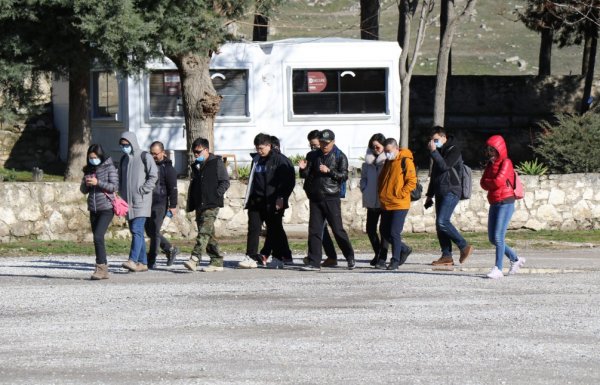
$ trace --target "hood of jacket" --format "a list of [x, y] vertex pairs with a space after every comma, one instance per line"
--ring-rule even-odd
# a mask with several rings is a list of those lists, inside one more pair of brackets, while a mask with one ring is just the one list
[[399, 161], [403, 158], [408, 158], [412, 160], [413, 158], [413, 152], [406, 148], [401, 148], [398, 153], [395, 159], [393, 159]]
[[440, 150], [443, 151], [450, 148], [450, 147], [454, 146], [454, 141], [455, 143], [454, 137], [450, 135], [448, 135], [446, 141]]
[[386, 159], [385, 152], [380, 153], [377, 157], [370, 148], [366, 150], [365, 158], [365, 162], [369, 165], [374, 165], [372, 164], [378, 165], [382, 165], [385, 161]]
[[497, 162], [502, 161], [507, 158], [507, 151], [506, 144], [502, 136], [500, 135], [494, 135], [489, 138], [486, 143], [488, 146], [493, 147], [497, 151], [499, 155], [498, 158], [494, 161]]
[[138, 143], [137, 137], [134, 132], [128, 131], [126, 131], [121, 134], [120, 138], [126, 140], [131, 144], [132, 148], [132, 154], [140, 151], [140, 147]]

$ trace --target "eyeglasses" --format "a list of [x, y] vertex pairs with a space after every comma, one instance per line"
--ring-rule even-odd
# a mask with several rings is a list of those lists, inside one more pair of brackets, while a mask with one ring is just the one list
[[193, 150], [194, 155], [195, 154], [199, 154], [202, 153], [205, 149], [203, 148], [198, 150]]

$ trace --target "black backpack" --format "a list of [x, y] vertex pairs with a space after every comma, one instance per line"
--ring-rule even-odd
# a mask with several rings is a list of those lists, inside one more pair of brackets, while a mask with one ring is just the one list
[[[417, 201], [421, 198], [423, 189], [423, 187], [419, 181], [417, 175], [417, 183], [415, 188], [411, 191], [410, 200], [413, 201]], [[401, 158], [401, 166], [403, 173], [404, 180], [406, 180], [406, 171], [407, 173], [406, 166], [406, 157]]]

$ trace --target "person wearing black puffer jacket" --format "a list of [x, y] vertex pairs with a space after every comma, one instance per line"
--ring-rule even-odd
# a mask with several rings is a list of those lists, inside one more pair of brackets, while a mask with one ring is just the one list
[[87, 155], [87, 164], [83, 169], [84, 175], [80, 187], [80, 191], [84, 194], [88, 194], [87, 203], [92, 231], [96, 258], [95, 270], [91, 277], [92, 280], [109, 279], [104, 236], [113, 218], [113, 207], [108, 195], [112, 195], [118, 190], [119, 184], [118, 174], [111, 158], [104, 151], [101, 145], [97, 144], [93, 144], [88, 148]]
[[452, 252], [452, 243], [456, 244], [460, 251], [459, 263], [463, 264], [472, 253], [473, 249], [450, 221], [452, 215], [461, 197], [462, 187], [459, 175], [462, 171], [462, 155], [459, 147], [455, 144], [452, 136], [447, 135], [446, 130], [439, 126], [434, 126], [431, 132], [431, 139], [428, 143], [428, 147], [432, 161], [431, 178], [426, 194], [427, 198], [424, 205], [426, 209], [432, 206], [435, 199], [436, 231], [442, 254], [440, 258], [432, 262], [433, 266], [447, 265], [451, 267], [454, 263]]
[[170, 242], [161, 234], [161, 228], [166, 214], [173, 218], [177, 213], [177, 174], [170, 159], [168, 159], [165, 152], [163, 143], [159, 141], [154, 141], [150, 147], [150, 152], [158, 168], [158, 177], [156, 185], [153, 191], [152, 200], [151, 216], [145, 223], [145, 231], [150, 239], [150, 245], [148, 253], [148, 268], [152, 270], [155, 266], [158, 249], [162, 249], [167, 254], [167, 266], [171, 266], [179, 251], [178, 248], [172, 246]]
[[299, 163], [300, 176], [305, 179], [305, 190], [309, 199], [310, 211], [309, 218], [308, 255], [304, 260], [305, 266], [302, 270], [313, 271], [321, 270], [323, 227], [325, 219], [330, 226], [337, 243], [346, 259], [348, 269], [354, 269], [355, 265], [354, 252], [347, 233], [343, 227], [341, 212], [341, 199], [342, 185], [348, 180], [348, 161], [346, 156], [335, 144], [335, 135], [331, 130], [325, 129], [319, 133], [319, 150], [309, 153], [306, 160]]
[[291, 161], [277, 149], [273, 148], [272, 137], [267, 134], [261, 133], [255, 136], [254, 143], [257, 153], [253, 159], [251, 172], [243, 207], [248, 210], [247, 258], [237, 266], [241, 268], [256, 268], [260, 262], [264, 267], [264, 259], [261, 254], [257, 253], [259, 235], [262, 223], [265, 222], [267, 230], [266, 240], [272, 249], [272, 260], [268, 266], [274, 268], [283, 268], [285, 257], [291, 258], [291, 252], [289, 248], [288, 239], [282, 223], [285, 210], [288, 206], [288, 200], [295, 185], [295, 173]]

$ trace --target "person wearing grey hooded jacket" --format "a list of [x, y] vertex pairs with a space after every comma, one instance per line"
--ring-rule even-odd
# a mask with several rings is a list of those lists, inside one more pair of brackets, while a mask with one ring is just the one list
[[132, 272], [148, 271], [144, 229], [146, 218], [151, 216], [152, 202], [152, 193], [158, 178], [158, 169], [151, 155], [140, 149], [135, 133], [127, 131], [121, 134], [119, 142], [123, 155], [119, 163], [118, 171], [119, 181], [119, 195], [128, 202], [129, 208], [127, 217], [132, 238], [130, 253], [128, 260], [122, 266]]

